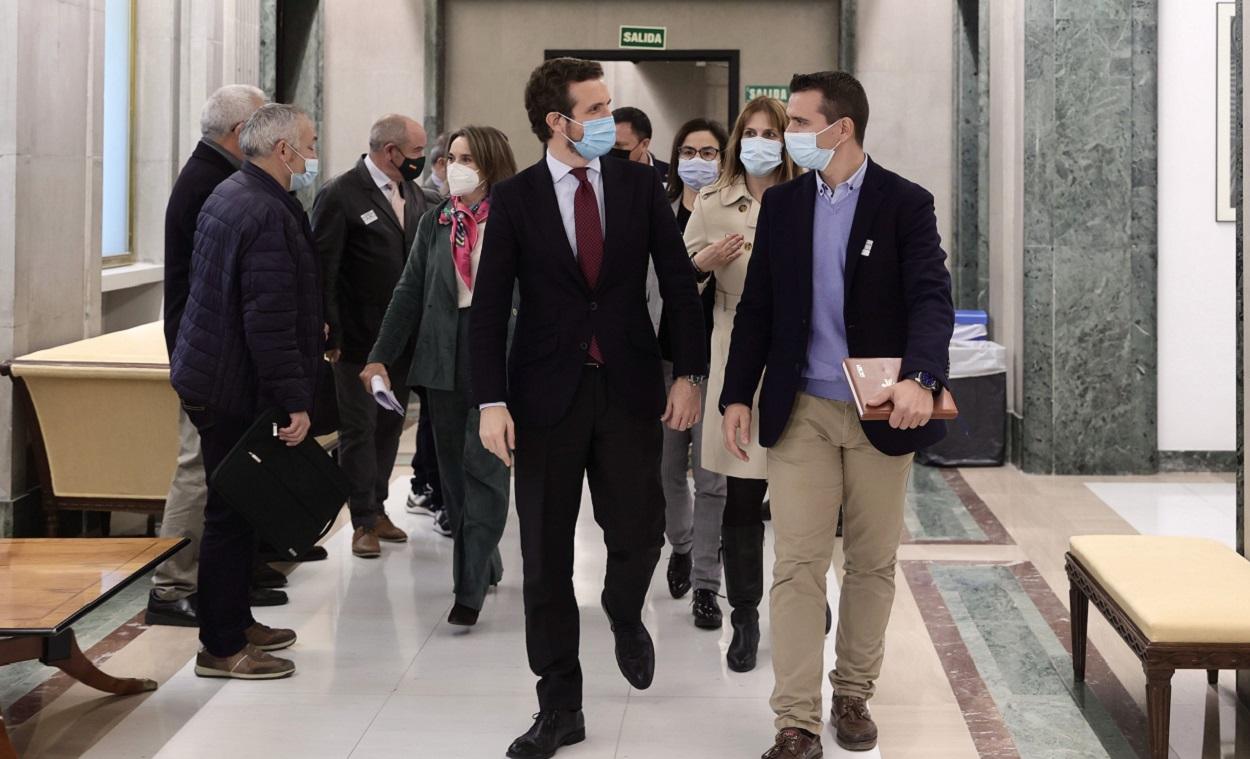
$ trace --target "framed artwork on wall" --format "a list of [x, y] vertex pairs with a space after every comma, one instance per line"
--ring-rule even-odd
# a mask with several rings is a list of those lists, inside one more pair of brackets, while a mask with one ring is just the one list
[[1232, 47], [1236, 5], [1232, 2], [1220, 2], [1216, 4], [1217, 24], [1216, 67], [1216, 121], [1217, 125], [1216, 156], [1216, 222], [1235, 222], [1238, 214], [1232, 203], [1232, 134], [1231, 121], [1233, 104]]

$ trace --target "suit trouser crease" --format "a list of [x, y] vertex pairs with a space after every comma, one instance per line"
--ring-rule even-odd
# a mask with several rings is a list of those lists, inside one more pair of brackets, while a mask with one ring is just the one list
[[[245, 630], [254, 623], [249, 600], [250, 581], [257, 544], [257, 537], [249, 522], [210, 487], [206, 502], [198, 575], [197, 607], [200, 624], [199, 638], [210, 654], [219, 658], [232, 656], [246, 645]], [[248, 421], [210, 412], [191, 412], [200, 434], [205, 472], [214, 472], [252, 424]]]
[[453, 537], [453, 586], [457, 603], [480, 611], [489, 587], [502, 579], [502, 560], [498, 547], [506, 526], [509, 497], [510, 473], [507, 467], [480, 443], [480, 411], [471, 407], [466, 392], [471, 387], [468, 372], [468, 309], [460, 311], [456, 378], [457, 388], [451, 391], [431, 389], [427, 391], [444, 499]]
[[[339, 463], [352, 485], [349, 506], [353, 527], [372, 528], [379, 517], [385, 515], [384, 507], [404, 425], [404, 416], [381, 408], [362, 386], [359, 378], [364, 366], [340, 361], [333, 365], [340, 418]], [[401, 383], [393, 384], [393, 390], [401, 405], [407, 405], [409, 390]]]
[[662, 435], [658, 418], [634, 418], [610, 396], [604, 369], [585, 368], [569, 412], [554, 427], [517, 426], [516, 495], [523, 558], [527, 648], [531, 669], [540, 679], [536, 688], [541, 710], [582, 708], [582, 673], [578, 656], [581, 617], [573, 588], [574, 536], [585, 478], [588, 482], [596, 521], [602, 529], [607, 552], [604, 599], [611, 614], [620, 623], [640, 622], [643, 607], [663, 543], [665, 504], [660, 478]]
[[177, 463], [163, 513], [160, 532], [161, 538], [188, 538], [189, 544], [158, 566], [153, 575], [154, 594], [158, 600], [168, 602], [180, 600], [196, 593], [200, 549], [204, 528], [204, 515], [208, 493], [199, 432], [185, 412], [179, 409], [180, 448]]
[[840, 595], [835, 668], [829, 675], [836, 694], [872, 698], [884, 657], [884, 637], [893, 602], [895, 565], [903, 524], [904, 501], [913, 455], [894, 457], [877, 452], [865, 435], [852, 405], [800, 394], [784, 435], [768, 454], [776, 559], [770, 600], [775, 686], [771, 701], [778, 728], [797, 727], [818, 732], [822, 723], [821, 684], [823, 662], [826, 579], [835, 547], [839, 505], [843, 505], [845, 572]]
[[[720, 541], [721, 524], [726, 495], [726, 481], [723, 475], [704, 469], [701, 465], [702, 420], [689, 431], [677, 431], [664, 426], [661, 468], [665, 500], [666, 536], [675, 553], [692, 553], [692, 585], [694, 589], [719, 592], [721, 581]], [[663, 361], [663, 368], [667, 388], [672, 389], [672, 362]], [[691, 472], [694, 480], [694, 496], [692, 500], [690, 489]]]

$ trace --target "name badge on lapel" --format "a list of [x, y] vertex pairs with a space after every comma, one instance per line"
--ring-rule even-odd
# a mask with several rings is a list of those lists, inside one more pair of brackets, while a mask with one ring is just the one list
[[370, 210], [360, 216], [362, 222], [366, 225], [372, 224], [374, 222], [378, 219], [378, 216], [374, 210]]
[[863, 257], [869, 257], [870, 255], [873, 244], [873, 240], [869, 239], [866, 242], [862, 250], [860, 255]]

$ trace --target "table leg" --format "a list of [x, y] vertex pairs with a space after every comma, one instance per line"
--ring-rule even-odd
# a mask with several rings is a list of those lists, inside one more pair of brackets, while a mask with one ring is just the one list
[[158, 684], [151, 679], [128, 678], [115, 678], [99, 670], [81, 651], [72, 630], [67, 630], [57, 636], [46, 640], [44, 654], [41, 658], [44, 664], [58, 668], [73, 678], [97, 690], [117, 695], [129, 695], [156, 690]]

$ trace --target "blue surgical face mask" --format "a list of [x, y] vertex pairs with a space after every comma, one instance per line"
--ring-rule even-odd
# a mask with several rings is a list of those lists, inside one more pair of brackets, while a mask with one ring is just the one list
[[817, 132], [793, 132], [787, 131], [784, 136], [786, 149], [795, 163], [804, 168], [816, 171], [822, 171], [829, 165], [835, 154], [838, 146], [831, 148], [820, 148], [817, 144], [817, 139], [819, 135], [832, 128], [836, 122]]
[[780, 141], [759, 137], [750, 137], [741, 139], [740, 159], [748, 174], [757, 177], [762, 177], [771, 174], [782, 162], [782, 152], [783, 146]]
[[684, 184], [694, 190], [699, 190], [715, 182], [719, 175], [719, 164], [715, 161], [711, 161], [696, 157], [689, 159], [679, 159], [678, 174]]
[[582, 125], [584, 133], [583, 138], [576, 142], [565, 135], [565, 139], [569, 141], [580, 155], [587, 160], [592, 160], [604, 156], [614, 147], [616, 138], [616, 128], [614, 119], [611, 115], [586, 122], [579, 122], [567, 116], [563, 116], [570, 121]]
[[[290, 187], [290, 192], [296, 192], [314, 185], [319, 169], [319, 161], [315, 158], [306, 158], [293, 147], [289, 146], [294, 153], [305, 160], [305, 170], [301, 173], [292, 172]], [[289, 171], [291, 171], [290, 166], [285, 164]]]

